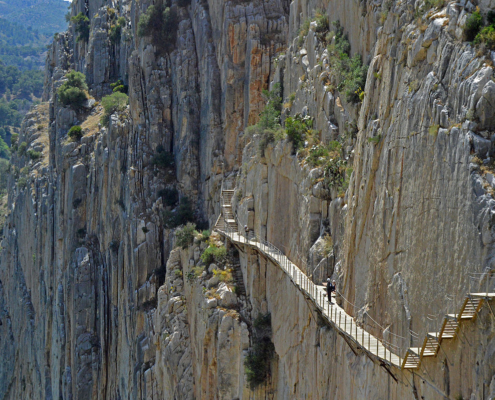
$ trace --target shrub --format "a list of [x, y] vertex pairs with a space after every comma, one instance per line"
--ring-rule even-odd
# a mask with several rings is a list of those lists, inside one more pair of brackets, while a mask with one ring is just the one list
[[201, 259], [207, 266], [214, 262], [219, 262], [223, 260], [226, 256], [226, 249], [224, 246], [218, 247], [210, 245], [201, 255]]
[[486, 48], [490, 50], [495, 50], [495, 25], [489, 25], [491, 26], [484, 27], [476, 36], [475, 41], [474, 39], [474, 44], [478, 45], [481, 44], [485, 44]]
[[178, 228], [175, 233], [176, 239], [176, 245], [183, 248], [183, 249], [187, 248], [190, 244], [192, 244], [194, 239], [195, 233], [195, 224], [189, 222], [184, 226], [182, 228]]
[[101, 123], [104, 125], [108, 125], [109, 119], [112, 114], [118, 111], [124, 111], [128, 103], [128, 96], [124, 93], [116, 92], [112, 94], [102, 98], [102, 105], [104, 109], [104, 113], [101, 119]]
[[263, 96], [267, 102], [266, 105], [260, 114], [260, 119], [257, 125], [264, 129], [274, 129], [280, 126], [280, 117], [282, 109], [281, 84], [277, 83], [273, 87], [272, 91], [263, 90]]
[[81, 126], [77, 125], [71, 127], [68, 133], [68, 137], [72, 140], [70, 141], [78, 141], [82, 138], [83, 134]]
[[306, 19], [301, 26], [300, 30], [299, 31], [298, 43], [298, 47], [301, 47], [302, 46], [304, 42], [304, 38], [308, 35], [310, 26], [310, 20], [308, 19]]
[[339, 158], [331, 158], [324, 168], [324, 180], [328, 187], [339, 188], [343, 188], [345, 183], [347, 163], [343, 159]]
[[177, 3], [178, 6], [181, 7], [187, 7], [191, 4], [191, 0], [178, 0]]
[[58, 94], [60, 102], [65, 106], [80, 107], [83, 102], [87, 100], [87, 96], [86, 92], [88, 88], [85, 81], [86, 80], [85, 75], [79, 72], [75, 71], [71, 71], [66, 74], [67, 81], [63, 83], [61, 87], [58, 90]]
[[366, 82], [368, 66], [364, 65], [360, 55], [350, 56], [350, 44], [338, 20], [335, 24], [335, 44], [329, 46], [328, 49], [330, 56], [330, 61], [331, 69], [338, 83], [337, 89], [344, 94], [347, 101], [353, 103], [358, 103], [362, 100], [361, 95], [362, 91], [365, 86]]
[[158, 152], [155, 155], [152, 160], [151, 163], [159, 168], [165, 169], [169, 168], [173, 168], [175, 164], [174, 155], [171, 153], [163, 150]]
[[463, 29], [463, 33], [465, 41], [473, 41], [476, 37], [481, 28], [483, 23], [483, 19], [479, 9], [475, 9], [477, 10], [471, 14], [467, 19]]
[[321, 33], [328, 31], [329, 27], [329, 19], [327, 15], [322, 11], [318, 11], [316, 14], [316, 32]]
[[194, 222], [194, 213], [190, 201], [187, 197], [183, 197], [180, 202], [179, 206], [175, 210], [171, 211], [165, 210], [162, 215], [163, 222], [166, 228], [175, 228], [188, 222]]
[[18, 180], [18, 187], [22, 189], [26, 187], [27, 185], [27, 178], [25, 177], [20, 177]]
[[258, 386], [265, 383], [270, 374], [271, 361], [275, 354], [275, 349], [273, 344], [271, 341], [271, 329], [270, 314], [263, 315], [261, 313], [254, 322], [253, 325], [253, 339], [252, 337], [253, 346], [251, 350], [249, 351], [244, 363], [245, 371], [247, 377], [247, 381], [253, 391]]
[[11, 136], [11, 145], [12, 147], [16, 145], [17, 145], [19, 137], [19, 134], [15, 133], [14, 132]]
[[166, 206], [174, 206], [178, 203], [179, 199], [179, 193], [177, 189], [173, 188], [169, 189], [170, 188], [166, 188], [164, 189], [163, 189], [158, 192], [158, 196], [162, 198], [163, 202]]
[[41, 158], [41, 153], [37, 151], [31, 149], [27, 151], [27, 154], [31, 160], [36, 161]]
[[19, 145], [18, 150], [18, 151], [20, 155], [24, 155], [26, 152], [27, 147], [27, 143], [25, 142], [23, 142]]
[[214, 269], [213, 272], [214, 276], [217, 276], [221, 282], [230, 283], [234, 282], [233, 281], [232, 269], [224, 270]]
[[157, 4], [149, 6], [145, 13], [141, 15], [138, 24], [138, 36], [142, 37], [147, 36], [151, 36], [152, 44], [157, 48], [159, 52], [163, 52], [170, 51], [173, 47], [173, 43], [175, 43], [178, 24], [177, 16], [174, 10], [164, 4], [164, 0], [158, 0]]
[[77, 42], [82, 41], [86, 41], [86, 43], [89, 39], [90, 31], [90, 22], [88, 17], [81, 12], [79, 14], [71, 18], [70, 21], [75, 24], [75, 29], [77, 34], [78, 32]]
[[120, 42], [121, 38], [122, 30], [125, 26], [126, 25], [126, 21], [124, 17], [119, 17], [116, 23], [110, 25], [109, 37], [111, 42], [114, 44]]
[[260, 114], [260, 120], [256, 125], [248, 127], [245, 132], [249, 135], [253, 135], [256, 134], [260, 136], [259, 149], [260, 156], [263, 156], [265, 150], [269, 143], [271, 143], [281, 139], [285, 136], [285, 133], [281, 127], [280, 122], [282, 107], [281, 87], [279, 83], [276, 83], [271, 91], [263, 90], [263, 96], [267, 103]]
[[119, 79], [117, 82], [110, 84], [111, 89], [112, 87], [113, 92], [119, 92], [126, 93], [127, 95], [128, 90], [128, 86], [126, 85], [124, 85], [123, 81]]
[[325, 160], [329, 155], [329, 151], [324, 146], [320, 145], [316, 145], [311, 148], [309, 152], [309, 156], [307, 157], [307, 161], [311, 166], [316, 167], [317, 167], [323, 164], [327, 160]]
[[312, 120], [308, 117], [304, 117], [296, 116], [294, 117], [287, 117], [285, 123], [285, 127], [287, 135], [289, 139], [293, 144], [295, 149], [297, 149], [301, 147], [304, 141], [305, 135], [310, 130], [312, 126]]

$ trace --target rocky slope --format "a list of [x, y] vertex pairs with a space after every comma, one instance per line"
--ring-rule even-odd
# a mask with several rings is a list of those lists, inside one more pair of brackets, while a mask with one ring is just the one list
[[[44, 101], [26, 116], [19, 140], [26, 147], [13, 156], [9, 180], [8, 207], [0, 255], [0, 353], [7, 362], [0, 365], [0, 398], [59, 399], [311, 399], [322, 398], [371, 399], [495, 398], [494, 315], [485, 306], [474, 323], [464, 324], [458, 340], [446, 344], [437, 358], [427, 359], [415, 373], [383, 368], [346, 343], [274, 264], [247, 248], [224, 243], [228, 252], [212, 264], [200, 255], [222, 246], [222, 237], [197, 234], [184, 244], [169, 222], [180, 210], [165, 194], [174, 189], [192, 201], [195, 223], [212, 228], [221, 210], [220, 188], [234, 187], [233, 211], [240, 223], [261, 239], [275, 243], [317, 283], [332, 274], [337, 280], [343, 306], [363, 324], [376, 320], [374, 334], [405, 348], [411, 342], [411, 331], [424, 332], [432, 315], [438, 320], [445, 311], [452, 312], [469, 289], [469, 273], [492, 272], [494, 256], [493, 141], [495, 88], [491, 55], [463, 41], [463, 25], [476, 8], [472, 3], [403, 1], [319, 0], [223, 1], [212, 0], [170, 1], [177, 20], [177, 35], [164, 52], [149, 36], [138, 35], [138, 21], [153, 2], [130, 0], [73, 0], [71, 15], [87, 14], [90, 24], [89, 40], [77, 40], [76, 26], [58, 36], [47, 55]], [[246, 127], [256, 124], [267, 101], [261, 90], [279, 88], [283, 99], [282, 121], [306, 117], [313, 125], [298, 149], [288, 138], [266, 139]], [[85, 73], [91, 98], [81, 110], [64, 107], [56, 93], [70, 68]], [[272, 349], [267, 377], [260, 386], [251, 386], [245, 362], [255, 350], [261, 331]], [[357, 65], [369, 65], [365, 85], [351, 90], [340, 82], [335, 49], [344, 47]], [[112, 92], [110, 85], [120, 79], [128, 86], [129, 106], [110, 117], [109, 125], [100, 124], [102, 97]], [[159, 168], [155, 156], [164, 150], [173, 154], [175, 168]], [[318, 146], [329, 146], [335, 165], [313, 154]], [[81, 141], [70, 141], [66, 134], [72, 125], [83, 127]], [[112, 33], [119, 16], [125, 21], [117, 41]], [[478, 2], [483, 15], [495, 6], [488, 1]], [[261, 330], [259, 319], [268, 314], [270, 325]], [[320, 27], [325, 15], [331, 24]]]

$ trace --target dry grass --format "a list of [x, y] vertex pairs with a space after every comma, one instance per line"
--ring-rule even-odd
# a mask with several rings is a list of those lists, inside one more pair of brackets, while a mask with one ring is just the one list
[[44, 147], [41, 160], [40, 160], [42, 167], [48, 166], [49, 162], [49, 151], [50, 153], [49, 144], [49, 103], [45, 102], [37, 106], [36, 112], [39, 118], [36, 125], [40, 135], [33, 143], [36, 144], [40, 144]]
[[103, 106], [99, 105], [95, 107], [97, 112], [96, 111], [93, 115], [89, 115], [84, 121], [81, 125], [82, 130], [83, 128], [84, 136], [92, 136], [96, 134], [99, 130], [98, 125], [100, 122], [101, 117], [103, 114]]
[[[6, 216], [8, 210], [7, 205], [7, 201], [8, 197], [7, 194], [3, 194], [5, 195], [0, 195], [0, 229], [1, 231], [3, 227], [5, 222], [5, 214]], [[2, 236], [0, 233], [0, 237]]]

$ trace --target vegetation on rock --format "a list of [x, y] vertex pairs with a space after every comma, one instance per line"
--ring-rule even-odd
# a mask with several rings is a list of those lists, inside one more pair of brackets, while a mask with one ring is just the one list
[[87, 92], [88, 88], [86, 83], [86, 79], [85, 75], [80, 72], [75, 71], [71, 71], [66, 74], [67, 81], [62, 84], [62, 85], [58, 90], [59, 101], [66, 106], [70, 106], [74, 108], [79, 108], [86, 101], [88, 97]]
[[178, 24], [178, 20], [176, 12], [171, 7], [171, 0], [158, 0], [158, 2], [154, 5], [149, 6], [145, 13], [142, 14], [139, 20], [138, 27], [138, 36], [143, 37], [151, 37], [152, 43], [157, 49], [159, 53], [167, 52], [172, 50], [176, 39]]
[[69, 20], [75, 25], [75, 30], [78, 35], [77, 38], [77, 42], [83, 41], [86, 42], [89, 40], [90, 32], [90, 21], [88, 17], [81, 12]]
[[101, 102], [104, 109], [104, 114], [101, 119], [101, 123], [104, 125], [108, 125], [110, 117], [113, 113], [118, 112], [124, 111], [128, 104], [128, 98], [127, 94], [120, 92], [114, 92], [113, 94], [103, 97]]
[[363, 90], [366, 84], [368, 66], [363, 64], [361, 57], [358, 53], [351, 57], [350, 52], [350, 44], [339, 21], [334, 22], [335, 31], [334, 42], [328, 46], [328, 50], [330, 57], [329, 61], [331, 66], [330, 70], [337, 83], [337, 89], [344, 94], [347, 101], [356, 104], [362, 101], [364, 94]]
[[201, 256], [201, 260], [208, 266], [212, 263], [215, 262], [219, 262], [223, 260], [226, 256], [227, 252], [225, 247], [224, 246], [218, 247], [214, 244], [210, 243], [209, 247], [205, 249]]
[[81, 126], [77, 125], [71, 127], [68, 133], [68, 137], [72, 140], [70, 141], [78, 141], [82, 138], [83, 134]]
[[247, 381], [253, 391], [258, 386], [265, 383], [270, 375], [271, 360], [274, 358], [275, 352], [274, 345], [271, 340], [272, 331], [271, 328], [271, 315], [269, 314], [259, 314], [253, 324], [252, 341], [253, 345], [246, 358], [244, 364]]

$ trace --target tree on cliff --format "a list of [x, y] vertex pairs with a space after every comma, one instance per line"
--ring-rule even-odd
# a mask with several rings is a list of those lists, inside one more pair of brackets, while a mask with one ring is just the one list
[[176, 38], [178, 23], [177, 14], [170, 6], [170, 0], [159, 0], [156, 5], [149, 6], [145, 13], [141, 15], [138, 25], [138, 36], [142, 37], [151, 36], [152, 44], [157, 48], [158, 52], [166, 52], [173, 49]]
[[60, 102], [65, 106], [80, 107], [82, 104], [88, 97], [86, 92], [88, 89], [87, 85], [85, 81], [86, 80], [85, 75], [79, 72], [75, 71], [71, 71], [66, 74], [67, 81], [63, 83], [61, 87], [58, 90], [58, 94]]

